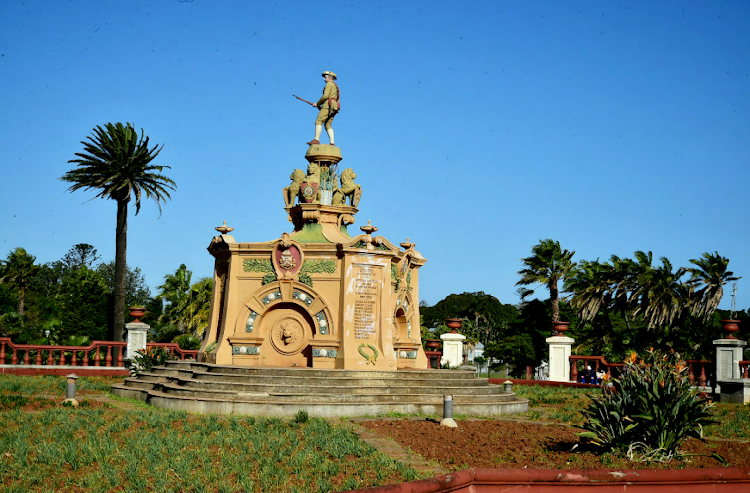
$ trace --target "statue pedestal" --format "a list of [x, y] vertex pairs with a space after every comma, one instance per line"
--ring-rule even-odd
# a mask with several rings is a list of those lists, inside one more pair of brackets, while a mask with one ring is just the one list
[[718, 339], [713, 341], [716, 351], [715, 365], [716, 369], [714, 388], [715, 393], [721, 393], [720, 382], [726, 380], [741, 379], [742, 377], [740, 370], [739, 363], [742, 359], [743, 352], [743, 348], [747, 345], [746, 341], [735, 339]]
[[448, 365], [452, 367], [457, 367], [461, 365], [463, 361], [463, 341], [467, 338], [464, 336], [456, 332], [449, 332], [441, 335], [440, 337], [443, 342], [443, 354], [441, 360], [441, 365]]
[[570, 363], [569, 358], [571, 355], [571, 346], [576, 341], [572, 338], [564, 336], [555, 336], [545, 339], [549, 346], [549, 381], [570, 382]]
[[129, 323], [125, 325], [126, 331], [126, 340], [127, 344], [124, 359], [129, 360], [133, 359], [137, 351], [145, 350], [147, 341], [147, 333], [150, 328], [150, 324], [140, 323]]

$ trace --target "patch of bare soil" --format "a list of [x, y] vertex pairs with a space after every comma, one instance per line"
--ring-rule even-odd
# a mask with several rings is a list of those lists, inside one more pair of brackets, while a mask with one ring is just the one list
[[[468, 420], [458, 421], [459, 428], [446, 428], [431, 420], [398, 419], [365, 421], [358, 423], [380, 436], [389, 437], [404, 447], [449, 470], [458, 470], [471, 467], [486, 468], [592, 469], [716, 468], [723, 465], [713, 457], [691, 456], [664, 463], [660, 462], [643, 463], [630, 461], [622, 455], [608, 453], [603, 455], [597, 448], [588, 446], [581, 442], [577, 434], [580, 430], [568, 426], [550, 425], [493, 420]], [[682, 447], [683, 453], [710, 456], [716, 452], [727, 461], [729, 467], [750, 467], [750, 443], [734, 441], [709, 441], [705, 443], [689, 438]]]

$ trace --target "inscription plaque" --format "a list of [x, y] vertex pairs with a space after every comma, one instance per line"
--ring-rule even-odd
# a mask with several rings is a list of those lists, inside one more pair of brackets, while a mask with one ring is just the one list
[[379, 284], [376, 278], [378, 272], [370, 266], [363, 266], [358, 267], [354, 281], [354, 333], [355, 339], [370, 339], [375, 338], [376, 330], [376, 325], [377, 309], [379, 297]]

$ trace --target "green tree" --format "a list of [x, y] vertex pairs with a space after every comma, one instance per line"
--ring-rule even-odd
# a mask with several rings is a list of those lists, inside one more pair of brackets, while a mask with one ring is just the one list
[[124, 325], [126, 287], [127, 245], [127, 220], [128, 204], [134, 194], [137, 215], [140, 211], [141, 197], [145, 193], [146, 198], [153, 198], [161, 212], [161, 203], [170, 198], [169, 191], [175, 189], [175, 182], [162, 174], [163, 169], [170, 167], [151, 164], [163, 147], [156, 145], [149, 150], [149, 138], [144, 136], [142, 129], [140, 138], [132, 124], [108, 123], [104, 128], [97, 126], [93, 131], [93, 135], [81, 142], [84, 146], [83, 152], [75, 154], [79, 158], [68, 161], [78, 165], [60, 178], [73, 184], [67, 190], [71, 192], [81, 189], [90, 190], [98, 190], [97, 197], [114, 200], [117, 204], [114, 304], [113, 309], [113, 327], [115, 340], [122, 340]]
[[187, 329], [197, 336], [201, 337], [207, 327], [209, 318], [213, 291], [213, 278], [203, 278], [191, 286], [190, 290], [183, 304], [180, 320]]
[[695, 290], [692, 294], [694, 301], [692, 305], [691, 314], [703, 320], [707, 321], [716, 310], [723, 296], [723, 286], [728, 282], [741, 279], [731, 271], [727, 270], [729, 261], [726, 257], [722, 257], [718, 252], [711, 253], [705, 252], [700, 259], [691, 259], [690, 263], [696, 266], [686, 269], [691, 276], [687, 283]]
[[[536, 284], [544, 285], [549, 290], [553, 321], [560, 321], [558, 283], [567, 279], [576, 265], [572, 260], [575, 251], [562, 250], [559, 242], [546, 238], [532, 248], [532, 256], [523, 258], [522, 262], [525, 267], [517, 273], [522, 277], [515, 286], [528, 286]], [[532, 294], [531, 289], [527, 294]]]
[[[125, 293], [126, 307], [133, 306], [146, 306], [151, 297], [151, 292], [139, 267], [132, 268], [126, 265], [126, 286]], [[103, 277], [110, 293], [114, 293], [116, 265], [114, 261], [104, 263], [100, 263], [95, 270]], [[128, 313], [126, 308], [124, 313]]]
[[182, 311], [186, 303], [191, 287], [192, 272], [188, 270], [185, 264], [181, 264], [174, 274], [167, 274], [164, 278], [164, 283], [157, 288], [160, 292], [157, 297], [166, 303], [163, 312], [161, 322], [177, 325], [183, 333], [185, 329], [185, 325], [182, 319]]
[[39, 271], [39, 266], [34, 264], [36, 257], [27, 253], [25, 249], [21, 247], [17, 247], [9, 253], [8, 257], [5, 261], [0, 261], [0, 282], [7, 283], [16, 288], [18, 293], [18, 315], [23, 319], [25, 308], [25, 297], [27, 288], [31, 278]]
[[61, 325], [59, 332], [55, 335], [57, 340], [67, 342], [71, 336], [88, 336], [90, 340], [107, 340], [107, 298], [108, 288], [104, 279], [97, 271], [82, 266], [72, 271], [63, 280], [59, 289], [58, 300]]

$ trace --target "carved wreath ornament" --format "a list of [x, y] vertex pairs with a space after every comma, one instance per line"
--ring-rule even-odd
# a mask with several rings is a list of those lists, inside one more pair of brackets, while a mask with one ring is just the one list
[[[361, 343], [358, 348], [359, 353], [366, 359], [366, 364], [371, 364], [375, 365], [379, 354], [377, 350], [373, 345]], [[368, 355], [364, 350], [366, 348], [372, 349], [372, 354]]]

